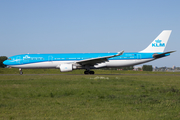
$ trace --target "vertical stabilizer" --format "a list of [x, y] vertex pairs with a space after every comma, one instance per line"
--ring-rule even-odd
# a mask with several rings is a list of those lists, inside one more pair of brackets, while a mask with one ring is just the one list
[[165, 30], [161, 32], [157, 38], [156, 36], [156, 39], [145, 49], [139, 52], [144, 53], [150, 53], [159, 52], [163, 52], [166, 46], [170, 35], [172, 30]]

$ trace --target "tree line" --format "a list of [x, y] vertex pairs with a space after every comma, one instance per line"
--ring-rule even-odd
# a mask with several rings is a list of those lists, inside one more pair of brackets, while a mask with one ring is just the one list
[[143, 65], [142, 69], [144, 70], [142, 71], [152, 71], [153, 69], [152, 65]]

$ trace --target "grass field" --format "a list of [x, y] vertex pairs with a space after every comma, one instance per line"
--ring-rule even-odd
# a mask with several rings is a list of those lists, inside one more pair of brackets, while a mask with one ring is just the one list
[[[45, 70], [45, 74], [33, 74], [27, 70], [27, 74], [21, 75], [4, 75], [7, 74], [17, 74], [19, 73], [4, 73], [5, 70], [0, 69], [2, 75], [0, 75], [0, 119], [24, 120], [46, 119], [53, 120], [85, 120], [134, 120], [171, 120], [180, 119], [180, 77], [178, 73], [162, 73], [142, 72], [123, 72], [123, 75], [80, 75], [81, 71], [74, 71], [80, 74], [78, 75], [50, 75], [50, 73], [56, 74], [56, 72]], [[104, 70], [99, 72], [104, 74]], [[105, 71], [109, 73], [114, 71]], [[132, 73], [132, 75], [128, 74]]]

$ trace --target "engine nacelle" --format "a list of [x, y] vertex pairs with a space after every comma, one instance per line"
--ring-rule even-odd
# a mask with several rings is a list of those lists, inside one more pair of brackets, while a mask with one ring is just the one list
[[73, 69], [73, 65], [71, 64], [61, 64], [59, 67], [61, 72], [66, 72], [74, 70]]

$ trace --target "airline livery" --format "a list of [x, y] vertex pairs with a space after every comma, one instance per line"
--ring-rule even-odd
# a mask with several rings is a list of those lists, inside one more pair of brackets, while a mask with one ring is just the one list
[[22, 69], [39, 68], [56, 68], [60, 69], [61, 72], [66, 72], [78, 69], [85, 69], [84, 74], [94, 74], [94, 71], [91, 71], [91, 69], [105, 68], [122, 67], [131, 66], [140, 64], [155, 60], [164, 57], [169, 56], [169, 54], [175, 51], [164, 52], [164, 50], [167, 44], [169, 37], [171, 33], [171, 30], [163, 30], [159, 35], [148, 47], [143, 50], [139, 52], [135, 52], [125, 53], [123, 51], [116, 53], [69, 53], [49, 54], [27, 54], [17, 55], [7, 58], [9, 59], [3, 62], [6, 65], [11, 66], [9, 67], [19, 68], [20, 74], [23, 74]]

